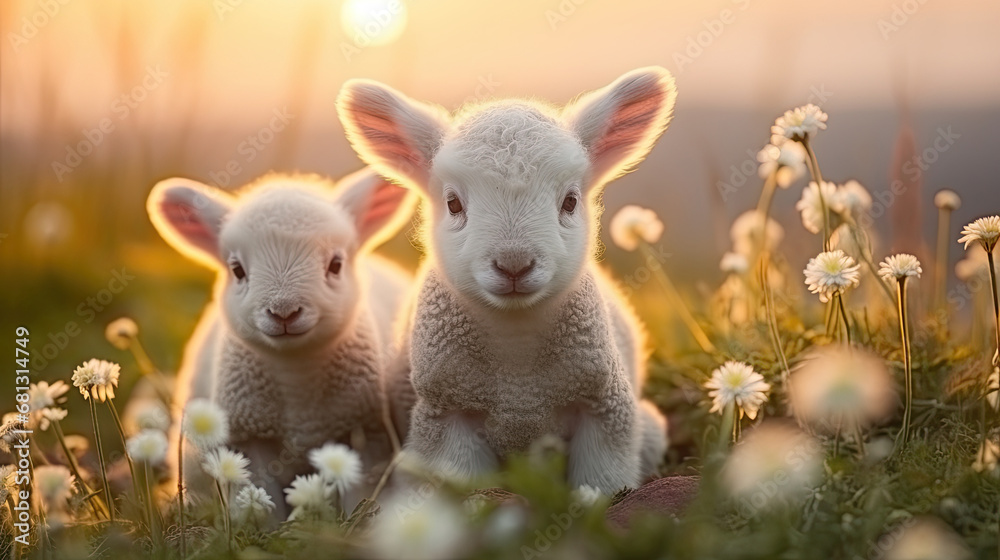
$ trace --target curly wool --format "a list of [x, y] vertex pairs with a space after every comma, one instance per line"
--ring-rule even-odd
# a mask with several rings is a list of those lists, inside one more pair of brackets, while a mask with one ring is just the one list
[[368, 433], [380, 433], [383, 429], [380, 422], [382, 406], [380, 373], [381, 369], [380, 349], [370, 319], [366, 314], [359, 317], [354, 328], [347, 331], [345, 337], [321, 363], [314, 367], [303, 366], [295, 371], [279, 371], [229, 333], [223, 339], [219, 363], [219, 375], [216, 388], [217, 401], [230, 418], [230, 443], [235, 449], [257, 440], [276, 440], [290, 448], [303, 450], [294, 460], [290, 470], [298, 472], [309, 469], [305, 450], [316, 448], [331, 441], [349, 444], [353, 430], [360, 429]]
[[415, 451], [425, 455], [445, 434], [440, 423], [431, 420], [452, 413], [482, 416], [483, 437], [500, 459], [527, 449], [532, 442], [549, 433], [569, 439], [575, 413], [598, 416], [607, 427], [609, 439], [622, 453], [635, 458], [635, 472], [629, 475], [637, 480], [640, 437], [634, 391], [612, 332], [608, 306], [595, 279], [587, 273], [554, 314], [545, 339], [522, 368], [499, 359], [487, 345], [488, 335], [476, 318], [465, 311], [453, 292], [431, 272], [424, 281], [413, 329], [411, 354], [413, 383], [418, 399], [412, 416], [411, 441]]

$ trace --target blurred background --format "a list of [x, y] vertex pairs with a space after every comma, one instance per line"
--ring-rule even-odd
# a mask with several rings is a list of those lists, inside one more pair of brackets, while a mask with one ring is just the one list
[[[757, 177], [755, 154], [769, 140], [769, 126], [785, 110], [811, 101], [830, 114], [829, 125], [813, 142], [825, 177], [838, 183], [856, 178], [873, 193], [879, 241], [875, 257], [903, 249], [931, 259], [937, 212], [930, 200], [939, 188], [951, 187], [964, 199], [952, 222], [953, 240], [964, 222], [1000, 209], [1000, 33], [1000, 3], [995, 1], [843, 0], [838, 2], [530, 0], [471, 2], [454, 0], [5, 0], [0, 6], [0, 302], [0, 333], [22, 324], [31, 330], [35, 373], [42, 379], [68, 378], [75, 365], [93, 356], [122, 362], [126, 373], [135, 368], [130, 356], [104, 341], [103, 326], [120, 315], [135, 318], [152, 357], [164, 370], [173, 371], [210, 291], [213, 273], [181, 258], [155, 234], [143, 205], [154, 182], [181, 175], [226, 188], [238, 187], [269, 171], [301, 171], [339, 177], [362, 165], [346, 142], [333, 105], [342, 81], [357, 77], [380, 80], [416, 98], [456, 109], [466, 102], [502, 96], [530, 96], [561, 104], [638, 66], [662, 65], [675, 74], [679, 92], [673, 123], [643, 165], [607, 188], [605, 224], [618, 207], [632, 203], [655, 209], [667, 227], [660, 245], [667, 269], [700, 311], [700, 299], [720, 283], [719, 259], [729, 246], [729, 223], [757, 203], [762, 181]], [[802, 227], [794, 208], [805, 182], [778, 193], [772, 214], [785, 228], [784, 248], [791, 270], [801, 270], [819, 242]], [[623, 278], [638, 277], [639, 259], [608, 243], [602, 257]], [[410, 267], [420, 258], [406, 234], [398, 236], [381, 251]], [[657, 298], [655, 283], [637, 285], [636, 297]], [[653, 324], [658, 306], [643, 305], [643, 314]], [[0, 402], [7, 402], [13, 388], [0, 385]], [[961, 255], [955, 243], [949, 270]]]

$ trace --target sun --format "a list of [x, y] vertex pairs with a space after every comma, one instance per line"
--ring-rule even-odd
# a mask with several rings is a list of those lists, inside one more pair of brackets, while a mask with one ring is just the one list
[[399, 38], [405, 28], [407, 20], [407, 10], [403, 0], [347, 0], [344, 4], [341, 11], [341, 21], [343, 28], [350, 38], [360, 47], [384, 45], [391, 43]]

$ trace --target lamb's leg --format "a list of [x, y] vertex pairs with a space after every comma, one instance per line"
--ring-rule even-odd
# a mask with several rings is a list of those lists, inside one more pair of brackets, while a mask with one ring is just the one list
[[639, 459], [636, 447], [634, 408], [626, 411], [621, 409], [613, 411], [607, 409], [601, 412], [586, 411], [581, 414], [574, 433], [569, 443], [568, 480], [573, 487], [587, 485], [598, 489], [609, 497], [625, 487], [636, 487], [640, 481], [639, 470]]
[[[284, 464], [281, 459], [282, 446], [278, 441], [253, 439], [245, 441], [233, 446], [237, 450], [241, 452], [250, 460], [251, 482], [265, 490], [276, 506], [272, 516], [273, 520], [282, 521], [286, 519], [290, 511], [285, 502], [284, 488], [288, 486], [291, 478], [284, 472], [289, 470], [289, 466]], [[276, 473], [270, 471], [272, 464], [283, 466], [282, 472]]]
[[663, 462], [668, 445], [667, 422], [665, 417], [650, 400], [642, 400], [639, 404], [639, 421], [642, 437], [640, 452], [641, 462], [641, 477], [646, 478], [657, 475], [660, 466]]
[[483, 436], [481, 420], [461, 413], [437, 414], [425, 403], [421, 401], [414, 407], [406, 449], [415, 453], [423, 461], [423, 466], [436, 475], [457, 480], [468, 481], [496, 470], [500, 461]]

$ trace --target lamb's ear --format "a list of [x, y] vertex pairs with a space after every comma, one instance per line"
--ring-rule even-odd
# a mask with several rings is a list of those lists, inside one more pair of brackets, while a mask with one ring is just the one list
[[355, 79], [345, 83], [337, 99], [337, 110], [349, 140], [361, 158], [384, 175], [404, 184], [426, 188], [431, 163], [441, 143], [449, 122], [448, 116], [443, 109], [411, 100], [404, 95], [380, 83]]
[[372, 168], [365, 168], [342, 179], [336, 186], [336, 199], [354, 218], [360, 245], [364, 247], [374, 247], [395, 235], [411, 215], [417, 199], [416, 195], [408, 189], [396, 185], [379, 175]]
[[147, 200], [147, 211], [154, 226], [163, 238], [179, 252], [208, 266], [223, 264], [219, 249], [219, 233], [224, 219], [232, 207], [234, 201], [231, 195], [217, 189], [189, 179], [175, 178], [159, 182], [153, 188]]
[[601, 185], [630, 171], [646, 156], [669, 122], [676, 97], [676, 90], [673, 78], [667, 70], [659, 67], [647, 67], [627, 73], [605, 88], [585, 94], [565, 108], [564, 117], [586, 149], [590, 160], [594, 185]]

